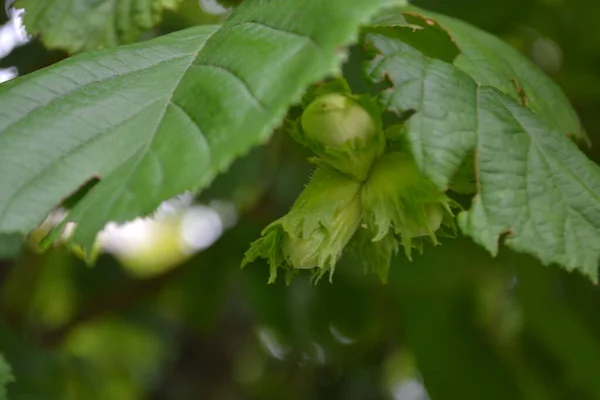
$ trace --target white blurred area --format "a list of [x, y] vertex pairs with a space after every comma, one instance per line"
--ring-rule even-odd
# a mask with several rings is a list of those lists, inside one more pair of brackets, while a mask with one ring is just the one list
[[8, 81], [17, 77], [18, 75], [18, 71], [16, 67], [13, 67], [9, 68], [0, 68], [0, 83]]
[[[23, 23], [22, 16], [25, 10], [12, 8], [13, 0], [5, 0], [5, 9], [6, 13], [10, 20], [0, 27], [0, 59], [5, 57], [12, 52], [15, 48], [23, 45], [29, 42], [30, 38], [26, 32]], [[10, 68], [0, 69], [0, 83], [10, 80], [18, 76], [18, 71], [16, 67], [12, 67]]]
[[273, 357], [279, 360], [284, 360], [289, 353], [290, 353], [292, 349], [281, 341], [276, 333], [268, 327], [265, 326], [258, 329], [256, 333], [261, 344], [266, 351]]
[[[186, 192], [162, 203], [151, 216], [138, 218], [124, 223], [109, 222], [98, 235], [93, 251], [94, 255], [101, 253], [111, 253], [129, 273], [139, 277], [148, 277], [159, 274], [173, 268], [191, 258], [194, 254], [207, 248], [216, 242], [227, 229], [236, 225], [238, 216], [236, 208], [233, 203], [221, 201], [213, 201], [206, 205], [194, 203], [194, 195], [190, 192]], [[53, 211], [39, 228], [41, 232], [48, 232], [68, 216], [64, 208]], [[68, 222], [62, 233], [62, 240], [67, 244], [77, 226], [74, 222]]]
[[231, 9], [231, 8], [223, 6], [216, 1], [218, 0], [199, 0], [200, 7], [205, 13], [215, 15], [222, 15], [228, 13]]
[[397, 383], [392, 390], [393, 400], [429, 400], [430, 398], [423, 384], [417, 379], [406, 379]]
[[[233, 204], [222, 202], [214, 202], [209, 205], [193, 205], [194, 196], [191, 192], [187, 192], [161, 204], [152, 217], [144, 218], [137, 218], [132, 221], [122, 224], [109, 222], [98, 236], [99, 249], [117, 255], [127, 255], [133, 248], [137, 248], [150, 246], [149, 250], [160, 243], [155, 243], [155, 239], [161, 236], [165, 228], [178, 238], [175, 247], [183, 255], [190, 255], [210, 247], [223, 233], [226, 229], [236, 224], [237, 214]], [[171, 231], [174, 224], [176, 225], [175, 232]]]

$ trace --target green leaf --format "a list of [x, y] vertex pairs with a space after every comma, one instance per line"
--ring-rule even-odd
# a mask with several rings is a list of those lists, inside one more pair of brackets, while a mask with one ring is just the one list
[[453, 63], [467, 73], [480, 85], [492, 86], [519, 101], [523, 100], [529, 108], [561, 132], [581, 142], [587, 142], [588, 138], [575, 111], [559, 86], [553, 81], [532, 62], [504, 41], [463, 21], [411, 6], [407, 9], [415, 13], [406, 14], [415, 21], [420, 16], [433, 19], [446, 29], [458, 47], [460, 53]]
[[403, 0], [307, 0], [299, 7], [296, 0], [267, 1], [248, 0], [238, 7], [222, 27], [197, 27], [150, 41], [114, 50], [85, 53], [38, 72], [12, 81], [0, 88], [0, 232], [27, 232], [36, 227], [53, 207], [93, 176], [102, 179], [72, 210], [68, 218], [79, 223], [72, 240], [90, 249], [96, 234], [108, 220], [120, 222], [151, 212], [163, 201], [188, 189], [198, 190], [205, 187], [237, 157], [267, 140], [290, 106], [299, 101], [305, 87], [326, 77], [338, 74], [346, 53], [343, 47], [355, 41], [358, 28], [383, 7], [400, 4]]
[[445, 188], [469, 152], [475, 150], [478, 193], [470, 210], [459, 215], [461, 229], [493, 254], [497, 254], [500, 235], [507, 234], [506, 244], [516, 250], [533, 254], [546, 264], [557, 263], [569, 269], [577, 269], [595, 280], [600, 249], [600, 172], [555, 125], [524, 107], [516, 100], [489, 86], [479, 87], [465, 72], [443, 61], [428, 58], [413, 51], [395, 51], [387, 38], [371, 38], [375, 47], [380, 40], [388, 46], [380, 47], [381, 54], [368, 64], [368, 73], [374, 81], [388, 80], [393, 86], [382, 94], [381, 101], [386, 108], [399, 114], [412, 110], [417, 112], [406, 121], [406, 141], [421, 172], [441, 188]]
[[[0, 122], [0, 171], [4, 179], [0, 182], [0, 232], [17, 232], [26, 233], [36, 227], [53, 207], [92, 177], [104, 178], [84, 198], [102, 191], [102, 187], [113, 182], [112, 199], [124, 198], [126, 204], [114, 204], [122, 209], [133, 203], [139, 208], [150, 207], [151, 198], [174, 190], [168, 182], [157, 181], [160, 177], [147, 176], [147, 182], [134, 175], [151, 172], [152, 165], [143, 165], [153, 161], [157, 163], [185, 147], [189, 155], [179, 154], [178, 161], [203, 165], [195, 160], [198, 155], [206, 155], [206, 138], [197, 133], [195, 124], [179, 115], [185, 112], [173, 102], [173, 91], [210, 35], [216, 31], [217, 27], [199, 27], [149, 42], [111, 51], [92, 52], [74, 57], [40, 72], [28, 75], [0, 86], [0, 104], [2, 108]], [[138, 168], [125, 171], [133, 174], [131, 184], [126, 188], [117, 186], [130, 177], [112, 172], [125, 165], [139, 162]], [[148, 190], [147, 196], [137, 203], [131, 191]], [[170, 170], [182, 166], [172, 160]], [[189, 173], [178, 176], [182, 180], [190, 179]], [[109, 214], [111, 205], [107, 202], [103, 207]], [[95, 229], [104, 223], [97, 219]], [[170, 146], [164, 147], [165, 140], [172, 142]]]
[[7, 400], [6, 385], [14, 381], [10, 367], [2, 355], [0, 353], [0, 400]]
[[403, 13], [397, 11], [392, 13], [389, 10], [376, 16], [372, 21], [370, 26], [363, 29], [364, 32], [379, 34], [397, 39], [401, 42], [407, 44], [404, 49], [408, 51], [411, 49], [417, 50], [429, 57], [436, 58], [448, 62], [454, 62], [460, 53], [460, 50], [451, 36], [439, 23], [435, 21], [417, 14], [407, 12]]
[[498, 248], [498, 237], [504, 233], [509, 233], [506, 243], [515, 250], [532, 253], [546, 264], [557, 263], [569, 269], [579, 269], [595, 281], [597, 277], [598, 260], [600, 253], [600, 173], [593, 163], [589, 160], [553, 126], [495, 89], [484, 86], [479, 92], [478, 118], [482, 131], [478, 134], [477, 151], [480, 193], [475, 199], [470, 211], [459, 216], [462, 231], [495, 254]]
[[72, 52], [113, 47], [123, 44], [135, 42], [143, 32], [153, 27], [160, 22], [161, 15], [165, 9], [174, 9], [181, 0], [25, 0], [19, 0], [17, 6], [25, 9], [24, 23], [28, 32], [33, 35], [40, 35], [45, 45], [50, 48], [59, 48]]
[[416, 111], [418, 113], [406, 121], [404, 136], [420, 172], [430, 179], [440, 188], [445, 189], [465, 157], [475, 144], [477, 123], [475, 114], [477, 85], [466, 73], [448, 63], [428, 58], [415, 50], [405, 51], [405, 44], [396, 39], [378, 35], [370, 35], [368, 39], [371, 45], [378, 49], [381, 54], [367, 64], [367, 73], [374, 82], [388, 80], [393, 87], [383, 92], [380, 99], [384, 107], [400, 115]]

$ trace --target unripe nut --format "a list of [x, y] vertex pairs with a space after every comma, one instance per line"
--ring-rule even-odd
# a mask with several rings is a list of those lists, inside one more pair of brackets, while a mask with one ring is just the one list
[[318, 263], [318, 258], [314, 250], [314, 242], [308, 239], [293, 237], [288, 234], [286, 234], [283, 241], [282, 247], [283, 253], [288, 263], [295, 268], [300, 269], [309, 269], [317, 267]]
[[286, 261], [291, 267], [299, 269], [307, 269], [318, 267], [322, 270], [332, 269], [343, 250], [356, 231], [361, 221], [362, 213], [359, 192], [361, 185], [357, 182], [328, 166], [322, 166], [317, 171], [288, 214], [281, 222], [284, 233], [282, 245], [282, 252]]
[[381, 240], [390, 232], [402, 235], [405, 250], [409, 250], [412, 243], [411, 239], [427, 236], [437, 245], [436, 233], [444, 222], [446, 217], [453, 217], [450, 208], [450, 199], [430, 181], [420, 173], [415, 163], [407, 153], [393, 152], [380, 157], [372, 168], [368, 181], [364, 185], [361, 193], [365, 212], [367, 225], [375, 232], [374, 240]]
[[339, 93], [333, 93], [319, 97], [308, 106], [304, 112], [301, 121], [302, 128], [306, 136], [312, 140], [319, 141], [327, 146], [338, 147], [349, 141], [357, 139], [367, 139], [373, 136], [376, 132], [376, 127], [370, 114], [359, 104], [347, 96]]
[[429, 236], [432, 232], [436, 232], [440, 227], [442, 223], [444, 215], [443, 209], [441, 204], [427, 204], [423, 206], [423, 210], [426, 215], [427, 227], [417, 225], [411, 221], [407, 227], [410, 236], [415, 237]]

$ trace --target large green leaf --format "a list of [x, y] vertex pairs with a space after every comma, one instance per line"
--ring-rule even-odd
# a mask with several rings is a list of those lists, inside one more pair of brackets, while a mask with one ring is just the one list
[[5, 360], [1, 353], [0, 356], [0, 400], [7, 400], [6, 385], [14, 380], [12, 374], [10, 367]]
[[600, 250], [600, 172], [555, 125], [524, 107], [515, 99], [490, 86], [480, 86], [464, 71], [446, 62], [429, 58], [418, 52], [404, 50], [405, 44], [397, 45], [398, 39], [373, 35], [368, 39], [381, 53], [368, 64], [368, 73], [374, 81], [388, 80], [393, 86], [382, 94], [382, 102], [389, 110], [402, 114], [410, 110], [417, 112], [406, 122], [406, 137], [408, 145], [421, 171], [443, 190], [465, 157], [475, 149], [478, 192], [471, 209], [459, 216], [460, 228], [478, 243], [496, 255], [501, 234], [508, 234], [507, 245], [517, 250], [533, 254], [546, 263], [557, 263], [569, 269], [578, 269], [595, 280]]
[[455, 59], [455, 65], [467, 72], [478, 84], [493, 86], [512, 97], [519, 100], [524, 95], [527, 106], [548, 122], [553, 124], [559, 131], [579, 141], [588, 141], [587, 136], [575, 111], [560, 87], [553, 81], [538, 67], [512, 47], [498, 38], [463, 21], [450, 17], [422, 10], [423, 15], [437, 20], [443, 27], [447, 29], [462, 53]]
[[[402, 8], [403, 12], [397, 11], [380, 16], [376, 22], [376, 29], [388, 29], [388, 36], [393, 36], [418, 49], [426, 55], [450, 62], [469, 74], [478, 84], [495, 87], [504, 93], [522, 102], [548, 122], [553, 124], [558, 130], [578, 141], [587, 142], [587, 136], [575, 111], [559, 86], [528, 59], [504, 41], [463, 21], [447, 16], [410, 6]], [[450, 54], [454, 56], [453, 60], [447, 59]]]
[[470, 74], [477, 83], [495, 87], [514, 98], [519, 99], [524, 96], [527, 107], [531, 109], [556, 127], [560, 131], [578, 140], [587, 140], [587, 136], [575, 111], [560, 87], [553, 81], [538, 67], [512, 47], [505, 42], [490, 34], [474, 27], [464, 22], [450, 17], [438, 15], [430, 15], [427, 11], [425, 15], [435, 17], [450, 33], [458, 45], [461, 52], [455, 62], [457, 66]]
[[151, 28], [159, 22], [162, 12], [166, 9], [174, 9], [181, 0], [28, 0], [19, 0], [17, 6], [26, 9], [24, 22], [29, 34], [40, 35], [45, 45], [51, 48], [59, 48], [74, 52], [99, 48], [114, 47], [118, 45], [136, 41], [143, 32]]
[[346, 55], [343, 47], [356, 39], [358, 27], [384, 6], [398, 5], [403, 0], [309, 0], [299, 3], [295, 0], [245, 0], [221, 28], [197, 27], [151, 41], [113, 50], [82, 54], [41, 71], [12, 81], [0, 88], [0, 232], [26, 232], [36, 227], [49, 210], [88, 179], [97, 176], [102, 180], [71, 211], [69, 219], [80, 223], [73, 240], [87, 246], [91, 245], [97, 232], [109, 220], [124, 221], [150, 212], [164, 200], [188, 189], [197, 190], [209, 184], [216, 174], [227, 168], [235, 158], [268, 139], [272, 131], [281, 121], [290, 105], [298, 101], [305, 87], [327, 76], [336, 74]]

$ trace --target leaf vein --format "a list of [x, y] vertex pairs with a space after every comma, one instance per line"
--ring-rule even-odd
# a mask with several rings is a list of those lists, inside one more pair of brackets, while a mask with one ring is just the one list
[[41, 109], [66, 98], [72, 95], [83, 91], [97, 84], [104, 84], [108, 81], [133, 74], [137, 72], [149, 70], [162, 64], [194, 56], [193, 53], [170, 59], [162, 60], [157, 63], [150, 66], [146, 66], [142, 68], [131, 70], [121, 74], [116, 74], [106, 78], [92, 81], [68, 91], [59, 96], [53, 98], [45, 103], [41, 103], [37, 106], [24, 114], [10, 124], [6, 130], [0, 133], [4, 133], [8, 131], [24, 121], [32, 114]]
[[194, 63], [190, 66], [200, 68], [208, 68], [217, 70], [223, 72], [229, 76], [233, 78], [244, 88], [244, 90], [252, 99], [261, 110], [265, 111], [267, 108], [263, 103], [253, 92], [250, 87], [249, 83], [243, 79], [233, 71], [229, 68], [224, 66], [202, 62], [203, 63]]
[[[102, 138], [104, 133], [121, 126], [130, 120], [142, 113], [148, 108], [160, 101], [160, 99], [149, 104], [117, 124], [109, 127], [93, 136], [88, 140], [81, 143], [71, 150], [72, 153], [82, 149], [92, 144], [101, 138]], [[43, 177], [43, 175], [39, 174], [33, 176], [22, 184], [18, 188], [8, 199], [4, 208], [0, 213], [0, 221], [3, 219], [17, 197], [27, 187], [34, 182]], [[55, 159], [54, 159], [43, 168], [47, 170], [65, 160], [65, 157], [60, 157]]]
[[249, 21], [244, 21], [237, 24], [238, 26], [247, 25], [256, 26], [267, 29], [272, 31], [286, 34], [307, 40], [312, 44], [319, 49], [321, 49], [321, 46], [312, 36], [289, 30], [278, 27], [275, 27], [258, 20], [247, 20]]

